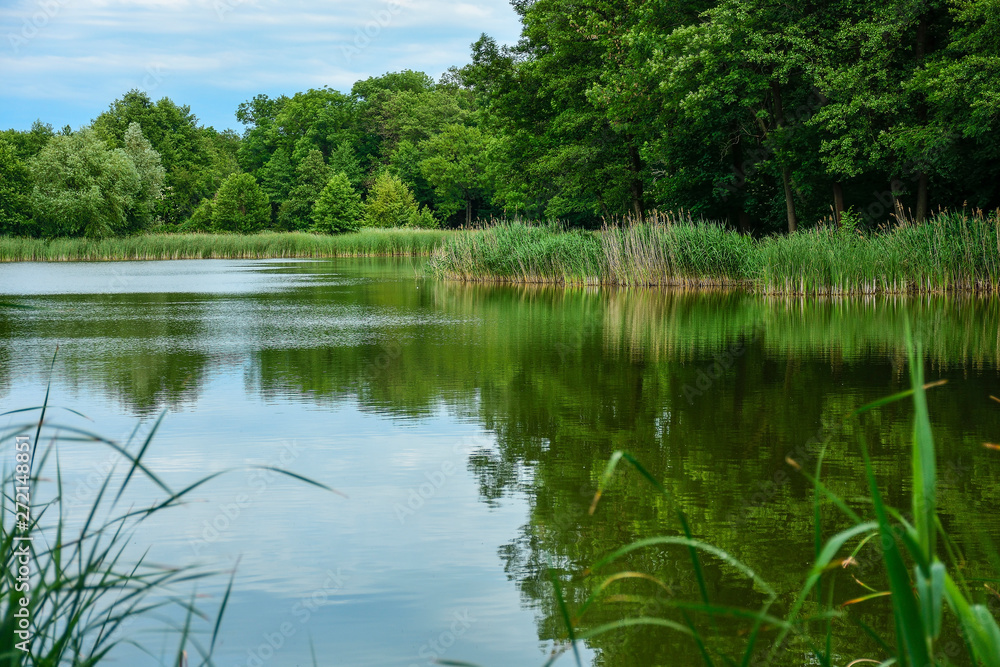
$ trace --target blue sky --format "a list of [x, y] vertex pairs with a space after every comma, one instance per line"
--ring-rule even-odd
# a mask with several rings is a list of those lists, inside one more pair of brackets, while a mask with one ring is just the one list
[[132, 87], [146, 90], [154, 100], [166, 96], [181, 104], [188, 104], [203, 125], [241, 129], [234, 116], [237, 104], [258, 94], [281, 95], [326, 85], [346, 92], [357, 79], [403, 69], [422, 70], [436, 78], [450, 66], [468, 63], [470, 45], [484, 32], [507, 44], [517, 40], [520, 25], [507, 0], [367, 0], [362, 2], [289, 0], [0, 0], [0, 129], [27, 129], [36, 118], [57, 127], [85, 125]]

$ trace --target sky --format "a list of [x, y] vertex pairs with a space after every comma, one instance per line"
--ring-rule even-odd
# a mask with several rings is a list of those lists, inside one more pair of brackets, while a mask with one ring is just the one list
[[58, 128], [84, 126], [132, 88], [146, 91], [154, 100], [165, 97], [189, 106], [202, 125], [242, 130], [234, 114], [239, 103], [262, 93], [273, 97], [325, 86], [348, 92], [356, 80], [404, 69], [424, 71], [436, 79], [450, 66], [468, 63], [471, 45], [484, 31], [504, 44], [516, 42], [521, 26], [508, 0], [364, 0], [360, 2], [307, 0], [0, 0], [0, 129], [28, 129], [37, 118]]

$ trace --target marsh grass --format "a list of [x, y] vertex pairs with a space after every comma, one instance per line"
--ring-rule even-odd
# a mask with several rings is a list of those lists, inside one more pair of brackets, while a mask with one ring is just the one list
[[253, 235], [188, 233], [184, 234], [153, 233], [128, 237], [94, 240], [81, 238], [39, 239], [0, 237], [0, 262], [21, 261], [112, 261], [135, 260], [301, 258], [372, 256], [425, 256], [456, 232], [415, 229], [366, 229], [356, 232], [337, 235], [324, 235], [299, 232], [267, 232]]
[[[863, 472], [866, 502], [848, 502], [827, 488], [822, 481], [823, 453], [822, 449], [812, 470], [806, 470], [796, 460], [787, 462], [812, 482], [815, 525], [814, 560], [800, 589], [781, 613], [774, 612], [779, 594], [759, 575], [731, 555], [693, 537], [682, 512], [678, 516], [678, 535], [646, 538], [613, 550], [582, 574], [593, 581], [592, 594], [583, 604], [562, 614], [573, 626], [570, 642], [635, 626], [665, 627], [687, 636], [706, 665], [774, 665], [794, 635], [808, 643], [811, 663], [828, 667], [838, 663], [853, 647], [837, 647], [832, 620], [838, 618], [858, 623], [883, 651], [878, 655], [853, 656], [854, 662], [921, 667], [951, 663], [949, 656], [941, 663], [942, 629], [949, 623], [959, 626], [970, 665], [1000, 665], [1000, 628], [985, 601], [992, 589], [964, 579], [961, 551], [944, 529], [937, 513], [936, 451], [927, 408], [926, 390], [944, 383], [924, 383], [920, 348], [908, 342], [911, 389], [857, 408], [848, 419], [900, 400], [912, 400], [914, 429], [909, 458], [912, 473], [911, 502], [908, 508], [888, 507], [876, 480], [866, 442], [859, 441], [859, 469]], [[622, 601], [615, 593], [623, 580], [643, 580], [653, 589], [670, 590], [668, 584], [651, 573], [625, 572], [598, 575], [632, 551], [661, 549], [686, 546], [700, 594], [699, 600], [668, 599], [665, 606], [678, 612], [678, 618], [631, 616], [596, 627], [586, 627], [585, 611], [605, 600]], [[763, 595], [763, 604], [757, 609], [738, 609], [718, 604], [709, 599], [700, 559], [711, 558], [752, 583]], [[834, 593], [835, 580], [865, 551], [882, 566], [877, 585], [867, 595], [837, 602]], [[851, 615], [852, 606], [888, 597], [896, 636], [882, 636]], [[714, 620], [723, 617], [740, 619], [746, 639], [740, 655], [721, 655], [713, 648]], [[590, 510], [593, 515], [619, 464], [624, 461], [663, 495], [668, 494], [658, 480], [630, 455], [620, 450], [612, 456], [599, 482]], [[835, 521], [848, 526], [828, 536], [822, 527]], [[758, 644], [767, 647], [761, 659]], [[815, 634], [817, 622], [826, 630]]]
[[438, 277], [465, 281], [644, 286], [739, 287], [766, 294], [821, 295], [934, 293], [939, 292], [995, 292], [1000, 290], [1000, 213], [938, 211], [925, 225], [907, 224], [864, 233], [852, 228], [823, 225], [791, 235], [754, 240], [712, 222], [697, 220], [688, 214], [670, 215], [656, 214], [641, 222], [619, 221], [593, 232], [575, 230], [567, 233], [554, 226], [533, 226], [519, 221], [505, 222], [452, 237], [434, 252], [427, 271]]
[[[221, 598], [210, 598], [214, 614], [205, 611], [205, 600], [196, 594], [197, 584], [226, 574], [199, 567], [174, 567], [150, 562], [147, 552], [135, 559], [133, 543], [145, 522], [182, 504], [193, 491], [229, 470], [207, 475], [178, 490], [171, 489], [144, 461], [163, 415], [143, 439], [136, 439], [137, 429], [124, 444], [73, 426], [51, 422], [48, 391], [42, 405], [1, 414], [8, 419], [37, 413], [38, 419], [10, 426], [0, 439], [5, 463], [14, 463], [14, 438], [27, 435], [31, 441], [29, 477], [31, 514], [27, 530], [15, 525], [16, 502], [24, 500], [15, 495], [15, 468], [6, 464], [0, 506], [2, 518], [0, 537], [4, 568], [0, 578], [0, 667], [32, 667], [88, 666], [100, 664], [125, 645], [147, 654], [155, 663], [181, 667], [211, 664], [236, 572], [229, 572], [229, 582]], [[90, 500], [84, 500], [82, 523], [73, 511], [74, 499], [68, 496], [59, 457], [59, 446], [71, 443], [111, 448], [122, 464], [106, 474]], [[30, 588], [26, 592], [18, 588], [15, 546], [30, 536]], [[160, 490], [159, 498], [140, 508], [129, 497], [130, 484], [141, 478]], [[16, 634], [23, 596], [32, 617], [26, 653], [16, 646], [25, 638]], [[166, 656], [154, 653], [146, 643], [158, 624], [163, 630], [151, 636], [157, 645], [163, 645], [163, 631], [176, 637], [177, 651]], [[268, 469], [335, 493], [331, 488], [286, 470]]]

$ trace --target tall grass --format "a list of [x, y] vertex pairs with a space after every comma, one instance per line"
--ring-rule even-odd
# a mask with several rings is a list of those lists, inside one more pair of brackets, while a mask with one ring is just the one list
[[[959, 626], [970, 665], [1000, 665], [1000, 627], [985, 602], [992, 589], [981, 580], [976, 587], [962, 575], [962, 553], [946, 533], [937, 513], [936, 450], [928, 413], [926, 390], [941, 383], [924, 384], [920, 349], [909, 343], [911, 389], [854, 410], [849, 419], [901, 399], [912, 399], [914, 419], [912, 446], [907, 455], [911, 464], [910, 507], [888, 507], [875, 478], [866, 442], [859, 442], [859, 469], [863, 474], [863, 500], [840, 498], [822, 482], [822, 451], [809, 471], [791, 459], [787, 462], [805, 476], [814, 488], [815, 543], [814, 560], [800, 589], [781, 613], [775, 610], [779, 595], [763, 578], [729, 554], [693, 538], [683, 513], [678, 514], [678, 535], [647, 538], [616, 549], [583, 573], [594, 581], [592, 595], [576, 609], [566, 609], [562, 615], [574, 626], [569, 633], [571, 642], [638, 625], [665, 627], [687, 636], [705, 665], [775, 665], [793, 635], [799, 635], [810, 648], [810, 663], [830, 667], [847, 658], [852, 663], [925, 667], [940, 664], [943, 628], [950, 624]], [[668, 599], [665, 607], [677, 612], [678, 618], [637, 616], [590, 628], [582, 621], [588, 608], [605, 600], [619, 602], [629, 598], [616, 593], [623, 581], [644, 581], [654, 589], [670, 590], [668, 584], [651, 573], [625, 572], [596, 576], [627, 553], [685, 546], [700, 595], [698, 600]], [[853, 646], [837, 646], [832, 618], [850, 618], [852, 606], [887, 597], [895, 636], [882, 636], [856, 619], [881, 649], [878, 655], [850, 655]], [[736, 609], [709, 600], [701, 560], [713, 558], [738, 576], [748, 579], [764, 597], [760, 609]], [[835, 579], [858, 558], [869, 558], [881, 564], [881, 581], [870, 572], [864, 578], [882, 587], [858, 598], [836, 601], [834, 594]], [[744, 648], [740, 655], [718, 655], [710, 639], [717, 630], [713, 618], [736, 618], [743, 624]], [[593, 514], [619, 463], [625, 461], [661, 493], [667, 495], [659, 481], [629, 454], [619, 451], [612, 456], [600, 480], [591, 508]], [[824, 534], [823, 525], [847, 525], [831, 535]], [[818, 620], [825, 628], [825, 636], [809, 632]], [[835, 518], [823, 517], [832, 508]]]
[[537, 227], [518, 222], [502, 224], [451, 238], [435, 251], [427, 269], [438, 277], [468, 281], [651, 286], [657, 285], [742, 287], [766, 294], [896, 294], [966, 291], [993, 292], [1000, 290], [1000, 210], [992, 214], [940, 211], [922, 226], [906, 225], [863, 233], [850, 228], [824, 226], [790, 235], [755, 240], [711, 222], [694, 220], [690, 215], [655, 215], [644, 221], [609, 225], [596, 232], [561, 232], [552, 227]]
[[189, 233], [185, 234], [164, 234], [154, 233], [130, 237], [95, 240], [76, 238], [66, 238], [50, 240], [0, 237], [0, 261], [92, 261], [117, 260], [208, 259], [306, 258], [353, 256], [407, 256], [430, 255], [433, 249], [456, 232], [440, 230], [403, 229], [367, 229], [340, 235], [322, 235], [299, 232], [280, 233], [272, 232], [250, 235]]
[[441, 275], [467, 281], [481, 280], [495, 282], [542, 283], [556, 282], [575, 283], [598, 282], [603, 260], [601, 241], [591, 233], [579, 230], [563, 231], [554, 226], [540, 227], [517, 222], [510, 224], [502, 222], [487, 229], [467, 231], [448, 239], [434, 255], [433, 271]]
[[[145, 555], [136, 558], [129, 556], [138, 532], [149, 519], [180, 505], [192, 491], [225, 472], [210, 474], [175, 492], [143, 462], [163, 415], [141, 441], [134, 433], [124, 444], [70, 425], [51, 423], [48, 391], [42, 406], [3, 413], [0, 418], [38, 413], [37, 420], [12, 425], [0, 440], [12, 446], [0, 448], [7, 462], [14, 463], [17, 435], [31, 441], [26, 473], [6, 464], [0, 503], [3, 571], [0, 575], [0, 667], [95, 666], [113, 657], [116, 650], [126, 645], [145, 653], [157, 662], [182, 667], [211, 664], [233, 582], [233, 572], [213, 616], [205, 611], [195, 595], [179, 592], [219, 573], [196, 567], [174, 567], [150, 562]], [[91, 499], [83, 499], [84, 520], [75, 519], [58, 452], [59, 443], [88, 443], [109, 448], [120, 456], [120, 465], [103, 476]], [[165, 615], [163, 630], [176, 636], [177, 652], [158, 656], [140, 640], [141, 629]], [[130, 484], [142, 478], [163, 492], [148, 505], [125, 507]], [[334, 492], [327, 486], [283, 470], [271, 470]], [[17, 569], [26, 565], [30, 571], [29, 588], [25, 591]], [[28, 564], [14, 554], [23, 544], [31, 545]], [[23, 525], [16, 513], [25, 511], [24, 504], [30, 506], [28, 525]], [[25, 608], [31, 613], [29, 629], [21, 622]], [[31, 636], [15, 634], [19, 629]]]
[[755, 260], [757, 265], [753, 283], [758, 290], [768, 293], [794, 293], [811, 294], [939, 292], [957, 291], [994, 292], [1000, 289], [1000, 210], [988, 217], [980, 212], [973, 214], [940, 212], [923, 225], [904, 225], [867, 234], [825, 227], [788, 236], [767, 238], [758, 244]]

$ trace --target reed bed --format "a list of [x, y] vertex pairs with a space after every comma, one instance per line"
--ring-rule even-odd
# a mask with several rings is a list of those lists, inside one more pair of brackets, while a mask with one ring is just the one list
[[304, 258], [371, 256], [426, 256], [456, 232], [437, 230], [403, 229], [369, 229], [340, 235], [321, 235], [299, 232], [268, 232], [252, 235], [187, 233], [183, 234], [154, 233], [129, 237], [93, 240], [80, 238], [40, 239], [0, 237], [0, 261], [111, 261], [134, 260]]
[[737, 287], [765, 294], [798, 294], [825, 295], [960, 292], [995, 292], [1000, 290], [1000, 210], [992, 214], [940, 211], [922, 226], [904, 225], [864, 233], [850, 228], [820, 227], [790, 235], [753, 239], [709, 221], [696, 220], [688, 214], [652, 216], [644, 221], [610, 224], [595, 232], [563, 232], [557, 228], [534, 226], [521, 222], [503, 223], [450, 238], [433, 253], [428, 269], [434, 276], [465, 281], [644, 286]]

